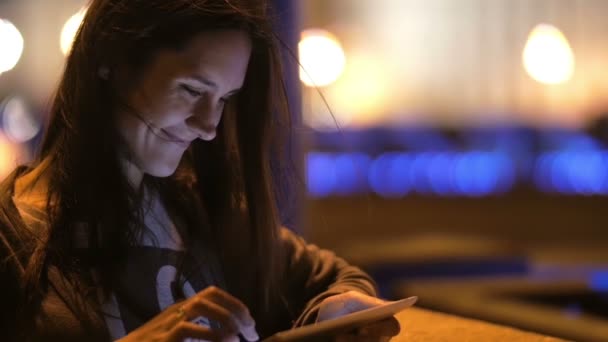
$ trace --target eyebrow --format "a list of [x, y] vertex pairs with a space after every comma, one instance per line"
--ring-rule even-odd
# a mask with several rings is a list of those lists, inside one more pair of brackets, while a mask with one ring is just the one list
[[[200, 75], [193, 75], [195, 76], [191, 76], [191, 78], [205, 85], [213, 88], [217, 90], [218, 89], [218, 85], [214, 82]], [[233, 95], [241, 90], [243, 88], [236, 88], [227, 93], [226, 96], [230, 96]]]

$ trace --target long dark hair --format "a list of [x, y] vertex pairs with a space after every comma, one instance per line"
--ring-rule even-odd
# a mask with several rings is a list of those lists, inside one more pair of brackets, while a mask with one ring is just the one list
[[[270, 164], [282, 161], [279, 155], [289, 120], [276, 37], [272, 32], [272, 22], [266, 2], [260, 0], [93, 0], [77, 34], [51, 107], [49, 125], [38, 156], [38, 163], [49, 159], [48, 206], [50, 229], [35, 251], [26, 273], [30, 284], [37, 284], [45, 264], [52, 263], [77, 272], [90, 266], [99, 270], [101, 284], [106, 290], [111, 289], [115, 267], [123, 260], [127, 247], [135, 241], [138, 229], [127, 229], [141, 224], [140, 194], [130, 186], [122, 172], [118, 152], [121, 141], [114, 125], [114, 116], [121, 104], [111, 84], [99, 76], [100, 68], [115, 69], [124, 65], [137, 74], [156, 50], [163, 49], [180, 49], [195, 34], [204, 30], [237, 29], [248, 33], [254, 45], [243, 88], [237, 98], [227, 105], [215, 140], [211, 142], [195, 142], [186, 153], [175, 175], [162, 179], [144, 178], [144, 182], [157, 188], [172, 212], [186, 219], [188, 229], [182, 232], [189, 237], [200, 236], [205, 225], [217, 251], [222, 254], [232, 247], [228, 242], [230, 232], [241, 232], [232, 239], [245, 239], [245, 248], [240, 256], [255, 276], [251, 285], [257, 294], [256, 303], [247, 303], [263, 310], [279, 291], [281, 261], [278, 237], [280, 224], [277, 212], [272, 172], [286, 168]], [[83, 236], [82, 227], [86, 227], [87, 253], [80, 250], [82, 242], [75, 241], [74, 236]], [[206, 215], [196, 214], [202, 210]]]

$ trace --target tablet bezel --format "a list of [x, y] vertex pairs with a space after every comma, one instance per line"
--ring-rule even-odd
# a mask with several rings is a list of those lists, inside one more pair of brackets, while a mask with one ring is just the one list
[[262, 341], [265, 342], [290, 342], [311, 340], [316, 337], [335, 335], [342, 332], [364, 326], [370, 323], [383, 320], [393, 316], [399, 312], [414, 305], [419, 297], [413, 296], [407, 298], [352, 313], [330, 320], [324, 321], [277, 333], [270, 337]]

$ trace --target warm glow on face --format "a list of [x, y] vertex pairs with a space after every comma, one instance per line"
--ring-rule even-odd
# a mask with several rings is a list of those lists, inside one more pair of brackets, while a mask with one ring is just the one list
[[300, 78], [303, 83], [308, 86], [326, 86], [334, 82], [340, 77], [345, 65], [345, 57], [343, 49], [337, 39], [330, 33], [323, 30], [312, 29], [302, 32], [302, 38], [298, 45], [300, 62], [301, 66], [300, 73]]
[[64, 25], [61, 33], [60, 42], [61, 51], [62, 51], [64, 55], [67, 55], [71, 49], [75, 36], [84, 18], [87, 9], [85, 7], [69, 18]]
[[539, 24], [531, 32], [523, 52], [523, 61], [525, 69], [530, 76], [537, 81], [546, 84], [557, 84], [564, 83], [571, 79], [574, 72], [575, 65], [573, 52], [568, 41], [561, 31], [554, 26], [546, 24]]
[[23, 37], [15, 26], [9, 21], [0, 19], [0, 74], [13, 69], [18, 62], [23, 51], [24, 43]]

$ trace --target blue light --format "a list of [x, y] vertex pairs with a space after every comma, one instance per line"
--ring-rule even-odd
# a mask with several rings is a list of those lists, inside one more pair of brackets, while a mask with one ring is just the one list
[[375, 159], [370, 166], [368, 178], [369, 184], [371, 188], [375, 193], [379, 195], [384, 196], [388, 195], [390, 191], [390, 186], [388, 183], [388, 179], [387, 175], [393, 156], [394, 155], [388, 154], [382, 154]]
[[588, 150], [594, 151], [595, 150], [599, 150], [601, 147], [599, 143], [595, 139], [588, 135], [580, 132], [576, 132], [571, 135], [566, 139], [564, 139], [564, 144], [563, 148], [566, 149], [575, 151]]
[[405, 154], [397, 153], [385, 153], [376, 158], [369, 168], [369, 183], [374, 192], [381, 196], [395, 198], [402, 197], [410, 191], [411, 185], [410, 179], [411, 161], [410, 157]]
[[606, 152], [589, 150], [583, 151], [577, 151], [570, 150], [566, 151], [554, 152], [542, 155], [537, 162], [535, 172], [535, 182], [542, 191], [556, 191], [565, 194], [580, 194], [584, 195], [603, 194], [608, 193], [608, 158]]
[[367, 179], [369, 166], [371, 162], [370, 157], [364, 154], [358, 153], [350, 153], [346, 154], [341, 154], [336, 157], [334, 161], [335, 179], [335, 193], [342, 195], [349, 195], [363, 192], [367, 190]]
[[568, 166], [571, 162], [571, 158], [570, 154], [566, 153], [556, 153], [554, 158], [552, 159], [552, 163], [550, 167], [550, 175], [551, 183], [553, 188], [560, 193], [565, 194], [570, 194], [574, 192], [574, 187], [571, 181], [567, 175]]
[[517, 172], [515, 164], [511, 158], [506, 155], [501, 153], [497, 154], [499, 153], [491, 155], [497, 168], [497, 176], [498, 174], [497, 182], [495, 190], [496, 193], [505, 193], [511, 190], [516, 180], [516, 174]]
[[431, 187], [435, 194], [445, 196], [453, 192], [451, 181], [451, 176], [454, 164], [449, 154], [437, 154], [432, 156], [427, 172]]
[[434, 154], [428, 153], [422, 153], [415, 156], [411, 165], [410, 172], [410, 177], [412, 184], [412, 186], [417, 193], [424, 194], [431, 194], [432, 190], [428, 173], [429, 166], [433, 158]]
[[409, 192], [411, 187], [410, 172], [412, 162], [408, 155], [402, 154], [397, 154], [392, 161], [389, 171], [389, 182], [392, 188], [391, 192], [397, 197], [401, 197], [405, 195]]
[[[409, 154], [398, 152], [384, 153], [373, 159], [364, 153], [322, 153], [316, 152], [308, 154], [307, 183], [309, 192], [312, 196], [321, 197], [332, 195], [348, 196], [372, 191], [383, 197], [400, 198], [414, 192], [424, 195], [451, 196], [458, 195], [477, 197], [503, 193], [511, 189], [515, 182], [517, 175], [516, 165], [510, 156], [503, 152], [470, 151], [465, 153], [445, 153], [441, 152]], [[533, 175], [534, 182], [541, 191], [588, 195], [608, 194], [608, 151], [588, 150], [578, 151], [569, 149], [542, 154], [536, 159]]]
[[603, 193], [602, 192], [606, 179], [607, 165], [605, 165], [603, 155], [597, 152], [584, 152], [572, 156], [567, 172], [570, 183], [572, 183], [576, 192], [580, 194], [590, 195]]
[[587, 150], [598, 150], [601, 148], [601, 144], [597, 142], [594, 138], [589, 135], [579, 131], [567, 130], [554, 130], [542, 132], [541, 137], [546, 149], [565, 151], [568, 150], [578, 151]]
[[[603, 166], [604, 164], [604, 169], [608, 174], [608, 152], [606, 151], [605, 150], [602, 154]], [[604, 183], [602, 184], [601, 191], [602, 194], [608, 195], [608, 176], [607, 174], [604, 180]]]
[[453, 144], [440, 133], [436, 130], [432, 128], [419, 127], [400, 131], [402, 130], [394, 131], [392, 140], [400, 144], [409, 150], [418, 151], [440, 151], [449, 150]]
[[541, 191], [549, 193], [554, 192], [555, 190], [552, 185], [551, 180], [551, 168], [553, 163], [554, 155], [553, 153], [547, 153], [542, 155], [537, 159], [534, 171], [534, 180], [536, 185]]
[[474, 159], [475, 163], [474, 166], [477, 176], [477, 184], [475, 195], [482, 196], [497, 192], [500, 178], [509, 173], [506, 169], [509, 167], [505, 164], [501, 163], [502, 159], [498, 156], [490, 153], [477, 153]]
[[393, 162], [397, 155], [393, 153], [384, 153], [377, 157], [370, 166], [368, 179], [370, 186], [375, 193], [381, 196], [391, 197], [395, 196], [390, 179], [390, 172]]
[[460, 194], [464, 195], [473, 193], [474, 187], [475, 176], [470, 167], [472, 156], [469, 154], [463, 154], [457, 159], [454, 171], [454, 186]]
[[604, 292], [608, 292], [608, 271], [595, 271], [591, 276], [589, 280], [589, 287], [594, 290], [597, 291]]
[[314, 196], [321, 197], [331, 194], [336, 185], [336, 177], [334, 157], [327, 153], [323, 153], [313, 152], [308, 154], [307, 161], [307, 185], [309, 193]]
[[469, 196], [482, 196], [494, 193], [500, 193], [510, 190], [514, 182], [515, 174], [515, 168], [509, 157], [499, 153], [477, 152], [469, 152], [459, 156], [455, 164], [454, 173], [454, 187], [461, 194]]

